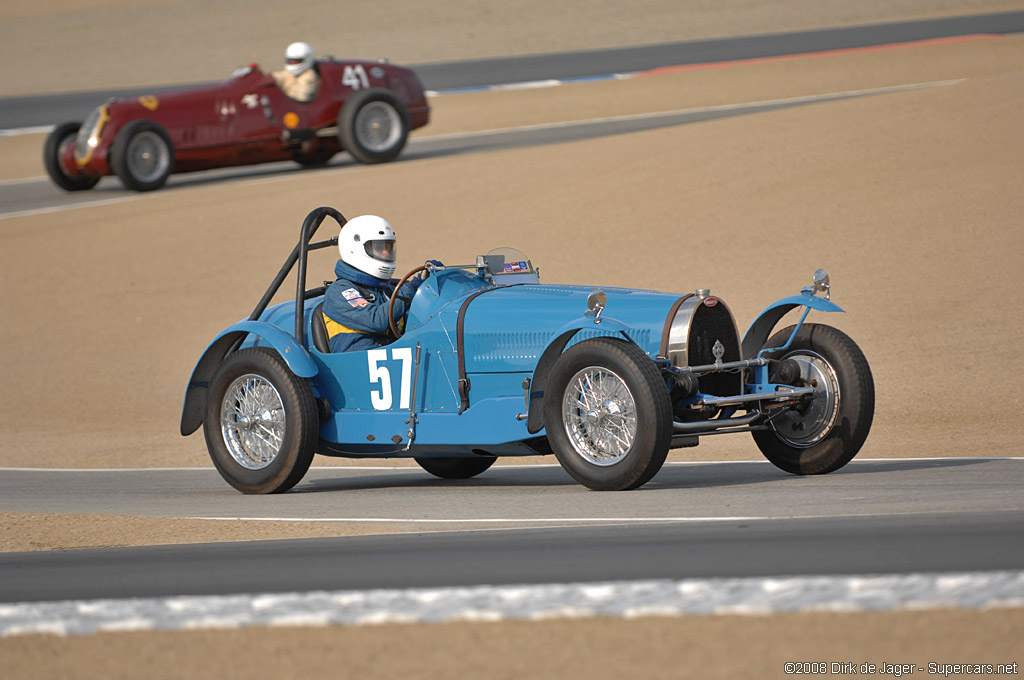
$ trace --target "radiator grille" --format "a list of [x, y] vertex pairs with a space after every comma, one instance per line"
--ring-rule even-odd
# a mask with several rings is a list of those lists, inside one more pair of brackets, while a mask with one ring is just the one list
[[[695, 310], [688, 339], [688, 365], [695, 366], [715, 363], [715, 358], [712, 350], [717, 340], [726, 348], [722, 358], [723, 362], [737, 361], [741, 359], [740, 345], [734, 322], [730, 313], [725, 305], [721, 304], [711, 307], [701, 304]], [[711, 373], [698, 379], [700, 392], [720, 396], [738, 395], [742, 390], [742, 376], [741, 372], [731, 373]]]

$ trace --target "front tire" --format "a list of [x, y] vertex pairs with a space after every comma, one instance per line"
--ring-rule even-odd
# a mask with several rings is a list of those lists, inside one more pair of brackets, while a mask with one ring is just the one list
[[173, 170], [175, 161], [173, 145], [167, 132], [159, 124], [145, 120], [136, 120], [128, 124], [117, 133], [111, 152], [110, 161], [113, 170], [126, 188], [137, 191], [151, 191], [162, 187]]
[[312, 389], [307, 381], [294, 375], [277, 352], [266, 348], [248, 348], [231, 353], [216, 370], [210, 382], [204, 420], [204, 433], [211, 458], [220, 475], [232, 486], [246, 494], [267, 494], [287, 491], [300, 481], [312, 462], [318, 437], [319, 424], [317, 407]]
[[341, 108], [338, 119], [339, 137], [342, 147], [359, 162], [371, 164], [392, 161], [399, 155], [406, 144], [410, 128], [410, 117], [407, 109], [400, 99], [388, 90], [374, 88], [360, 91], [349, 98]]
[[86, 175], [72, 175], [67, 173], [61, 161], [69, 145], [74, 144], [81, 125], [77, 122], [69, 122], [56, 127], [48, 136], [44, 145], [44, 164], [48, 174], [54, 183], [63, 190], [70, 192], [88, 190], [93, 188], [100, 180], [100, 176]]
[[672, 416], [668, 390], [654, 362], [637, 346], [622, 340], [603, 337], [585, 340], [570, 348], [558, 359], [549, 378], [544, 399], [544, 420], [548, 439], [562, 467], [580, 483], [594, 490], [625, 490], [639, 487], [651, 479], [662, 467], [670, 445], [672, 430]]
[[[800, 370], [799, 386], [815, 386], [815, 395], [812, 401], [801, 408], [783, 412], [770, 421], [768, 430], [752, 432], [756, 444], [768, 460], [784, 471], [802, 475], [825, 474], [843, 467], [858, 453], [867, 438], [873, 418], [874, 406], [874, 383], [868, 362], [855, 342], [843, 332], [827, 325], [805, 324], [800, 328], [788, 349], [766, 355], [771, 359], [787, 359], [796, 362]], [[794, 332], [791, 326], [776, 333], [766, 342], [765, 347], [782, 347]]]
[[413, 459], [427, 472], [442, 479], [467, 479], [477, 476], [491, 467], [496, 462], [496, 457], [478, 457], [474, 458], [460, 457], [441, 457], [435, 458], [417, 457]]

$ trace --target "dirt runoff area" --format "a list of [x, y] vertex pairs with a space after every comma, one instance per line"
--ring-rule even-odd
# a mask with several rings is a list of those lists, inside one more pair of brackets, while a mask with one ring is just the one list
[[438, 0], [426, 4], [404, 0], [306, 0], [296, 7], [277, 0], [210, 2], [197, 0], [7, 0], [0, 5], [0, 63], [7, 65], [0, 83], [0, 96], [202, 82], [225, 78], [237, 67], [256, 62], [268, 68], [280, 68], [285, 47], [293, 41], [308, 41], [320, 55], [420, 64], [493, 57], [586, 50], [711, 38], [1016, 10], [1024, 8], [1021, 0], [779, 0], [642, 0], [630, 3], [613, 0], [502, 0]]
[[[1019, 610], [976, 612], [959, 611], [783, 614], [771, 616], [696, 616], [675, 618], [593, 619], [312, 628], [267, 628], [146, 633], [103, 633], [86, 637], [0, 638], [0, 657], [4, 662], [4, 677], [13, 680], [48, 678], [112, 680], [178, 680], [186, 678], [392, 678], [404, 680], [483, 678], [490, 680], [572, 680], [649, 678], [655, 680], [801, 677], [785, 670], [791, 662], [809, 670], [825, 663], [827, 677], [929, 678], [978, 677], [944, 670], [956, 664], [1017, 664], [1017, 674], [1021, 673], [1019, 640], [1024, 614]], [[872, 674], [860, 673], [861, 664], [873, 664], [877, 670]], [[982, 676], [1008, 679], [1011, 674]]]
[[[918, 84], [922, 87], [581, 142], [280, 175], [268, 179], [208, 183], [118, 203], [0, 221], [0, 276], [4, 319], [0, 340], [9, 357], [0, 407], [0, 466], [117, 467], [209, 464], [201, 437], [176, 434], [184, 384], [203, 346], [261, 294], [309, 208], [331, 204], [348, 214], [383, 213], [402, 234], [401, 271], [432, 257], [455, 262], [507, 243], [529, 252], [547, 282], [596, 283], [686, 291], [707, 286], [729, 303], [742, 328], [767, 303], [808, 283], [814, 268], [825, 265], [832, 275], [834, 298], [848, 313], [828, 320], [856, 338], [871, 362], [877, 389], [876, 420], [862, 457], [1019, 456], [1021, 398], [1002, 358], [1024, 341], [1024, 309], [1013, 297], [1024, 252], [1024, 142], [1019, 123], [1024, 104], [1024, 38], [1013, 36], [801, 59], [778, 60], [541, 90], [434, 98], [434, 122], [416, 136], [820, 95]], [[1020, 662], [1021, 609], [999, 611], [709, 617], [114, 634], [63, 638], [36, 636], [0, 639], [5, 677], [116, 678], [269, 675], [420, 677], [782, 677], [784, 661]], [[217, 540], [216, 529], [154, 518], [75, 518], [1, 515], [3, 550]], [[41, 175], [40, 137], [0, 138], [4, 180]], [[671, 455], [683, 459], [757, 458], [749, 439], [723, 437]], [[359, 529], [327, 526], [302, 535], [333, 535]], [[183, 71], [168, 81], [206, 77]], [[327, 257], [313, 266], [330, 273]]]

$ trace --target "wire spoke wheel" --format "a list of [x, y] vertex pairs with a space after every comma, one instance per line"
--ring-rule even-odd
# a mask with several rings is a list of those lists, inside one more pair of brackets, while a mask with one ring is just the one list
[[258, 470], [269, 466], [279, 455], [284, 438], [286, 421], [283, 402], [279, 393], [270, 382], [255, 374], [246, 374], [236, 379], [228, 388], [221, 406], [221, 432], [229, 452], [234, 460], [247, 469]]
[[208, 451], [217, 470], [228, 483], [244, 493], [263, 494], [287, 491], [300, 481], [312, 462], [318, 439], [319, 419], [313, 391], [308, 381], [295, 375], [276, 351], [261, 346], [233, 351], [220, 364], [210, 380], [203, 424]]
[[665, 383], [652, 359], [635, 344], [615, 338], [599, 337], [584, 340], [568, 348], [555, 362], [545, 386], [542, 406], [545, 430], [550, 446], [564, 469], [580, 483], [594, 490], [611, 491], [637, 488], [651, 479], [663, 465], [671, 441], [672, 427], [671, 405]]
[[139, 119], [129, 123], [119, 130], [110, 152], [110, 165], [126, 188], [137, 191], [149, 191], [161, 188], [174, 169], [175, 161], [174, 148], [169, 135], [163, 127], [151, 121]]
[[147, 183], [156, 181], [169, 172], [170, 164], [170, 154], [167, 146], [159, 135], [152, 131], [147, 130], [138, 133], [129, 141], [126, 157], [129, 172], [141, 182]]
[[624, 381], [612, 371], [594, 366], [579, 371], [571, 378], [562, 403], [562, 416], [567, 435], [577, 453], [594, 465], [605, 466], [617, 464], [627, 455], [636, 437], [637, 425], [636, 403]]
[[340, 146], [360, 163], [379, 163], [391, 161], [398, 157], [407, 142], [410, 125], [410, 116], [405, 104], [393, 93], [383, 88], [372, 88], [362, 90], [350, 96], [338, 113], [338, 135]]
[[360, 143], [367, 149], [376, 153], [386, 152], [398, 142], [402, 134], [402, 124], [398, 112], [390, 105], [381, 101], [375, 101], [367, 104], [360, 109], [355, 118], [355, 134]]

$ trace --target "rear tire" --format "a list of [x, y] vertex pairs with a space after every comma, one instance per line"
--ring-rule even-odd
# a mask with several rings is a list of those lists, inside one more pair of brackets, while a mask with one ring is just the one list
[[169, 136], [161, 125], [147, 120], [135, 120], [128, 124], [118, 132], [111, 150], [110, 161], [113, 170], [126, 188], [141, 192], [154, 190], [163, 186], [174, 169], [174, 150]]
[[287, 491], [300, 481], [311, 464], [318, 440], [319, 424], [318, 411], [310, 383], [292, 374], [278, 352], [260, 347], [240, 350], [229, 355], [216, 370], [210, 382], [204, 420], [204, 433], [211, 458], [219, 473], [230, 485], [246, 494], [267, 494]]
[[[869, 433], [874, 413], [874, 383], [868, 362], [855, 342], [843, 332], [827, 325], [805, 324], [800, 328], [788, 349], [766, 355], [772, 359], [791, 359], [800, 367], [800, 386], [812, 385], [816, 387], [815, 399], [803, 409], [785, 412], [772, 419], [768, 430], [752, 432], [755, 442], [767, 459], [782, 470], [799, 475], [825, 474], [843, 467], [859, 452]], [[786, 343], [793, 331], [792, 325], [776, 333], [766, 342], [765, 347], [780, 347]]]
[[413, 459], [427, 472], [442, 479], [467, 479], [477, 476], [491, 467], [496, 462], [496, 457], [478, 457], [474, 458], [460, 457], [451, 457], [435, 458], [417, 457]]
[[406, 144], [410, 127], [410, 118], [407, 108], [398, 97], [388, 90], [376, 88], [360, 91], [349, 98], [341, 108], [338, 119], [339, 137], [342, 147], [358, 161], [369, 164], [387, 162], [396, 159]]
[[637, 346], [622, 340], [600, 337], [583, 341], [565, 351], [553, 368], [545, 390], [544, 405], [544, 421], [549, 442], [563, 468], [580, 483], [594, 490], [624, 490], [637, 488], [651, 479], [661, 468], [667, 455], [672, 435], [672, 414], [668, 390], [654, 362]]
[[45, 142], [43, 156], [47, 172], [54, 183], [63, 190], [70, 192], [88, 190], [94, 187], [100, 180], [100, 176], [86, 175], [72, 175], [67, 173], [63, 166], [61, 160], [69, 144], [74, 144], [81, 125], [77, 122], [69, 122], [58, 126], [49, 134]]

